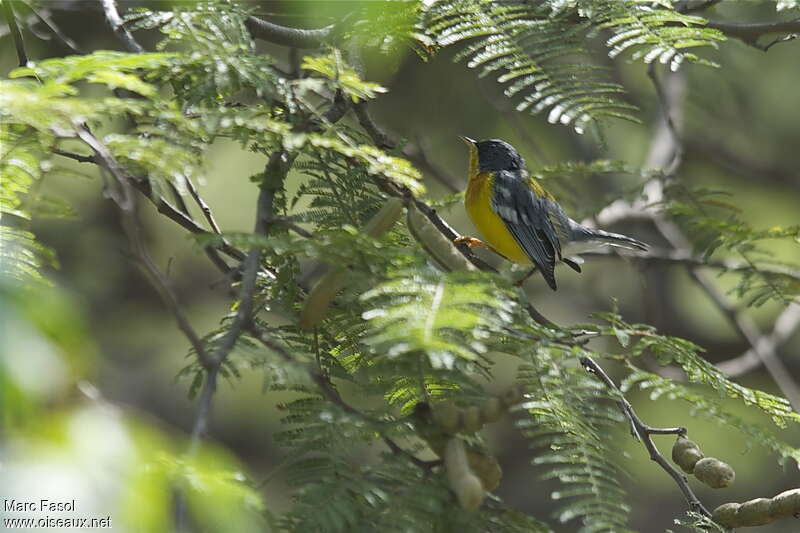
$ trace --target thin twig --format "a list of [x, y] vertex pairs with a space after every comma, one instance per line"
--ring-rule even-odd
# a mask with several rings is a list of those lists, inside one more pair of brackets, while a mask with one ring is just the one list
[[775, 321], [773, 330], [770, 334], [761, 336], [753, 345], [759, 349], [752, 347], [740, 356], [718, 363], [718, 368], [729, 377], [736, 377], [741, 376], [761, 366], [762, 362], [759, 352], [777, 354], [778, 349], [793, 336], [800, 326], [800, 304], [792, 303], [781, 313]]
[[705, 0], [694, 4], [689, 0], [681, 0], [675, 4], [675, 10], [681, 13], [690, 13], [697, 12], [709, 9], [720, 3], [723, 0]]
[[767, 51], [764, 47], [758, 46], [757, 42], [759, 38], [765, 35], [780, 33], [788, 34], [800, 32], [800, 19], [794, 19], [796, 20], [761, 23], [733, 23], [711, 20], [707, 21], [706, 27], [718, 30], [728, 36], [736, 38], [752, 46]]
[[781, 392], [789, 401], [795, 411], [800, 412], [800, 387], [791, 377], [790, 373], [777, 354], [774, 344], [761, 342], [768, 337], [763, 335], [755, 323], [749, 316], [733, 307], [724, 295], [707, 275], [696, 268], [690, 267], [689, 272], [693, 280], [702, 288], [739, 334], [751, 347], [749, 351], [753, 351], [777, 385]]
[[254, 16], [250, 16], [246, 19], [245, 24], [249, 32], [255, 37], [273, 43], [296, 48], [316, 48], [321, 46], [330, 39], [333, 33], [334, 29], [333, 25], [317, 29], [301, 29], [285, 27], [259, 18]]
[[[752, 319], [735, 308], [718, 288], [708, 274], [696, 266], [688, 266], [690, 275], [706, 293], [739, 333], [751, 346], [772, 378], [796, 411], [800, 406], [800, 387], [792, 378], [774, 349], [766, 350], [763, 344], [759, 346], [758, 342], [763, 336]], [[680, 117], [682, 108], [679, 104], [682, 100], [682, 90], [672, 91], [662, 86], [653, 70], [650, 77], [656, 88], [663, 111], [667, 135], [662, 137], [662, 142], [668, 147], [660, 151], [660, 161], [656, 158], [652, 161], [660, 167], [666, 167], [666, 176], [672, 176], [678, 169], [682, 161], [681, 139], [678, 130], [678, 122], [674, 116]], [[655, 226], [672, 247], [678, 250], [691, 250], [691, 243], [676, 224], [660, 215], [654, 217]], [[754, 266], [745, 253], [740, 253], [750, 268]], [[663, 187], [659, 192], [662, 198], [650, 198], [651, 203], [659, 201], [663, 198]]]
[[25, 48], [23, 37], [19, 28], [13, 8], [12, 1], [8, 0], [2, 2], [3, 15], [7, 23], [15, 45], [19, 66], [22, 67], [26, 66], [28, 62], [28, 57]]
[[[153, 198], [149, 181], [143, 178], [133, 177], [130, 184], [155, 205], [158, 212], [162, 214], [193, 234], [200, 235], [212, 235], [189, 216], [173, 205], [162, 197]], [[231, 245], [223, 240], [217, 247], [224, 253], [233, 259], [241, 261], [245, 258], [245, 253]], [[69, 158], [82, 163], [97, 163], [96, 157], [72, 153], [54, 148], [53, 153]], [[213, 260], [224, 274], [231, 269], [226, 263]]]
[[95, 153], [95, 158], [116, 182], [118, 187], [110, 196], [120, 210], [123, 216], [123, 226], [129, 239], [133, 253], [139, 260], [149, 275], [151, 281], [166, 305], [174, 315], [180, 329], [191, 343], [197, 354], [198, 358], [203, 365], [208, 365], [210, 360], [201, 340], [190, 324], [179, 304], [177, 298], [168, 281], [154, 263], [141, 238], [140, 225], [136, 211], [135, 197], [132, 193], [132, 178], [126, 174], [122, 167], [107, 148], [89, 130], [80, 128], [77, 136], [86, 143]]
[[203, 213], [212, 230], [218, 235], [220, 235], [221, 231], [214, 217], [211, 209], [199, 194], [196, 187], [191, 179], [187, 178], [186, 181], [187, 189], [194, 200]]
[[309, 239], [314, 239], [315, 237], [313, 233], [300, 226], [288, 218], [284, 217], [273, 217], [271, 220], [272, 223], [278, 225], [283, 226], [289, 229], [302, 237]]
[[[625, 253], [615, 249], [586, 251], [580, 256], [589, 256], [622, 258], [626, 260], [641, 263], [656, 263], [702, 267], [729, 272], [753, 271], [753, 267], [746, 263], [729, 260], [707, 260], [691, 252], [687, 249], [669, 249], [649, 248], [647, 252]], [[800, 271], [787, 266], [766, 264], [758, 266], [758, 272], [791, 278], [800, 281]], [[657, 220], [651, 214], [645, 217], [636, 217], [652, 221]], [[622, 217], [617, 221], [628, 219]], [[647, 214], [639, 211], [639, 215]]]
[[[273, 340], [263, 331], [254, 324], [250, 322], [248, 329], [252, 335], [268, 349], [276, 353], [288, 363], [303, 365], [310, 378], [317, 385], [323, 397], [349, 414], [353, 415], [375, 426], [385, 425], [385, 422], [362, 412], [346, 402], [327, 377], [322, 374], [317, 368], [298, 362], [286, 348]], [[417, 466], [425, 470], [429, 470], [442, 462], [438, 460], [428, 461], [420, 459], [400, 446], [382, 431], [378, 429], [377, 432], [384, 442], [395, 455], [401, 455]]]
[[584, 357], [579, 360], [584, 368], [600, 379], [617, 397], [617, 402], [621, 410], [632, 426], [635, 435], [645, 447], [651, 459], [672, 477], [684, 496], [691, 510], [709, 517], [711, 516], [710, 512], [706, 509], [694, 493], [688, 483], [688, 478], [665, 459], [653, 442], [651, 435], [660, 434], [686, 435], [686, 429], [681, 427], [667, 428], [660, 428], [652, 427], [644, 423], [634, 411], [632, 406], [623, 395], [619, 388], [605, 372], [599, 364], [589, 357]]
[[113, 31], [130, 52], [137, 53], [144, 53], [145, 49], [139, 44], [125, 25], [117, 9], [116, 0], [100, 0], [107, 20]]
[[48, 10], [44, 10], [40, 12], [28, 6], [38, 20], [48, 28], [56, 37], [60, 43], [75, 54], [82, 55], [86, 53], [80, 46], [60, 29], [51, 18]]
[[[374, 120], [369, 112], [367, 102], [360, 102], [354, 106], [354, 110], [359, 123], [365, 131], [379, 148], [386, 150], [392, 150], [398, 145]], [[452, 192], [458, 192], [464, 189], [462, 184], [439, 171], [427, 158], [421, 146], [416, 154], [409, 150], [403, 150], [403, 156], [410, 160], [417, 166], [424, 168], [430, 176], [431, 176]]]

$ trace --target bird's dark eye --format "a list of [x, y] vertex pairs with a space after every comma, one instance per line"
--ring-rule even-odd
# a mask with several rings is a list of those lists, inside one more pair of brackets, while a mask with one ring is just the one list
[[519, 169], [519, 165], [517, 161], [516, 160], [512, 160], [509, 165], [509, 169], [512, 170], [517, 170]]

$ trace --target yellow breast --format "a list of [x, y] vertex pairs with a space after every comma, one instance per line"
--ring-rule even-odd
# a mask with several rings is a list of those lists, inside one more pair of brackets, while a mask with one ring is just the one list
[[493, 176], [491, 172], [472, 173], [465, 196], [465, 207], [470, 218], [485, 241], [507, 258], [518, 263], [530, 263], [531, 261], [508, 230], [500, 217], [495, 214], [491, 207], [492, 186]]

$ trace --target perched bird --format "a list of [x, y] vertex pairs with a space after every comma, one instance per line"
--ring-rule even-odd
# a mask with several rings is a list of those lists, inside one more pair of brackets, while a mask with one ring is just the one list
[[631, 249], [646, 250], [648, 245], [627, 236], [585, 227], [568, 217], [556, 200], [535, 180], [529, 179], [524, 167], [524, 161], [515, 148], [506, 142], [496, 139], [477, 141], [461, 136], [470, 149], [469, 181], [465, 197], [465, 205], [468, 215], [487, 243], [468, 237], [457, 240], [471, 246], [487, 246], [511, 261], [519, 263], [533, 263], [553, 290], [557, 288], [554, 273], [556, 262], [561, 261], [577, 271], [581, 271], [579, 264], [571, 257], [603, 245], [608, 245]]

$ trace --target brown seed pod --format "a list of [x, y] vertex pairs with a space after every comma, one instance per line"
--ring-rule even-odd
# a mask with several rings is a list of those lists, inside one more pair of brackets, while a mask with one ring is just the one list
[[714, 510], [712, 514], [712, 520], [721, 525], [727, 528], [738, 527], [738, 522], [736, 516], [741, 505], [738, 503], [728, 503], [721, 505]]
[[674, 443], [672, 450], [672, 459], [677, 464], [687, 473], [692, 473], [697, 462], [704, 457], [704, 455], [697, 444], [683, 436], [679, 436]]
[[444, 463], [450, 487], [455, 493], [462, 509], [473, 511], [479, 508], [485, 496], [485, 492], [481, 480], [470, 470], [465, 447], [463, 441], [457, 438], [451, 438], [446, 445], [444, 453]]
[[493, 423], [499, 420], [505, 410], [504, 406], [502, 404], [500, 399], [496, 397], [493, 397], [488, 399], [480, 409], [481, 422], [485, 423]]
[[758, 498], [742, 503], [736, 514], [735, 520], [736, 524], [730, 527], [748, 527], [768, 524], [774, 520], [770, 513], [772, 500], [765, 498]]
[[680, 456], [680, 461], [679, 465], [683, 471], [690, 474], [693, 473], [697, 463], [704, 458], [704, 453], [697, 448], [687, 448]]
[[773, 519], [778, 519], [791, 517], [800, 512], [800, 489], [793, 489], [782, 492], [771, 499], [770, 513]]
[[450, 434], [455, 434], [461, 429], [462, 423], [462, 410], [457, 407], [453, 404], [449, 402], [441, 402], [432, 406], [432, 417], [434, 422], [441, 427], [442, 430]]
[[474, 433], [480, 430], [483, 426], [481, 419], [480, 407], [472, 406], [463, 410], [463, 425], [462, 430], [466, 433]]
[[695, 464], [693, 472], [696, 478], [705, 484], [712, 488], [723, 488], [732, 485], [735, 479], [735, 471], [727, 464], [715, 458], [702, 458]]
[[468, 461], [470, 468], [481, 481], [482, 485], [486, 492], [490, 492], [498, 487], [502, 476], [502, 470], [496, 458], [486, 453], [469, 450], [467, 454]]

